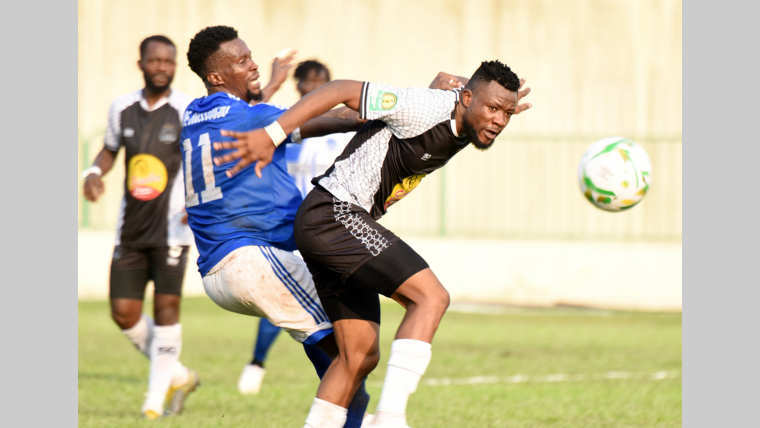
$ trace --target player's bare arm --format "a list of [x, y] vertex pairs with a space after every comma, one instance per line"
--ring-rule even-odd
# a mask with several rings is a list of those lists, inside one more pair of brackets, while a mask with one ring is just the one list
[[[281, 115], [276, 122], [282, 128], [283, 138], [275, 142], [263, 128], [247, 132], [245, 138], [230, 142], [214, 142], [214, 150], [235, 149], [232, 153], [214, 157], [214, 163], [218, 165], [237, 160], [236, 164], [226, 172], [229, 177], [256, 161], [255, 170], [256, 176], [261, 177], [261, 170], [270, 163], [277, 144], [281, 143], [285, 136], [307, 121], [324, 113], [333, 107], [342, 103], [351, 109], [358, 110], [363, 82], [351, 80], [336, 80], [326, 84], [303, 97], [290, 109]], [[222, 136], [233, 136], [232, 131], [221, 131]]]
[[96, 202], [99, 197], [104, 193], [104, 184], [101, 177], [112, 169], [116, 154], [105, 148], [103, 148], [96, 157], [91, 168], [87, 169], [83, 187], [83, 192], [86, 199], [91, 202]]

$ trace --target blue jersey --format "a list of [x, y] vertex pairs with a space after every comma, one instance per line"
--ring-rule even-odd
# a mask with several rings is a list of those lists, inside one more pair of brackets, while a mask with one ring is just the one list
[[213, 142], [231, 140], [220, 135], [220, 130], [245, 131], [266, 126], [278, 118], [285, 110], [266, 104], [249, 105], [241, 99], [226, 93], [220, 92], [206, 97], [197, 98], [190, 103], [184, 112], [181, 136], [182, 144], [182, 164], [185, 182], [186, 209], [188, 214], [188, 223], [193, 233], [199, 254], [198, 263], [200, 274], [204, 275], [227, 254], [237, 248], [247, 245], [269, 245], [288, 251], [296, 250], [293, 233], [293, 222], [302, 197], [287, 169], [285, 155], [286, 144], [282, 144], [275, 150], [271, 163], [262, 170], [262, 179], [256, 176], [252, 165], [245, 168], [232, 177], [227, 177], [225, 171], [233, 166], [234, 162], [217, 166], [213, 164], [213, 158], [229, 150], [216, 151], [212, 146]]

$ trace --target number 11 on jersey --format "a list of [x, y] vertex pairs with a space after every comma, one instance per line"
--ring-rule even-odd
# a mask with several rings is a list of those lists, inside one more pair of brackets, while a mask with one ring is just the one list
[[216, 184], [212, 161], [210, 133], [204, 133], [199, 136], [198, 146], [200, 150], [202, 175], [205, 188], [198, 194], [195, 190], [193, 183], [193, 172], [192, 163], [193, 145], [190, 139], [186, 139], [182, 142], [185, 152], [184, 156], [185, 172], [186, 207], [192, 207], [204, 203], [210, 202], [222, 198], [222, 190]]

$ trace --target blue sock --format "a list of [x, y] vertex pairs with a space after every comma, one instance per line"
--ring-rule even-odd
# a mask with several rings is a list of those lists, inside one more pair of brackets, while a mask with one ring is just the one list
[[265, 318], [261, 317], [259, 323], [257, 336], [254, 351], [252, 363], [258, 364], [262, 366], [267, 356], [269, 350], [280, 332], [281, 328], [274, 325]]
[[[363, 380], [360, 386], [348, 407], [347, 419], [344, 428], [360, 428], [365, 412], [371, 398], [365, 390], [365, 380]], [[322, 350], [315, 345], [311, 345], [303, 344], [304, 348], [307, 355], [311, 361], [320, 379], [321, 379], [332, 361], [330, 357]]]

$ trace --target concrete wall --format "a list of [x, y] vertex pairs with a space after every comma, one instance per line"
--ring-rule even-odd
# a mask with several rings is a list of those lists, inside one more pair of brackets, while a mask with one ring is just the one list
[[[537, 306], [552, 306], [562, 304], [625, 309], [660, 310], [681, 310], [681, 245], [673, 243], [619, 243], [540, 241], [466, 240], [409, 237], [405, 238], [426, 260], [450, 293], [454, 303], [492, 303]], [[78, 238], [78, 290], [80, 299], [107, 298], [108, 276], [114, 235], [110, 232], [80, 231]], [[190, 255], [184, 290], [186, 295], [205, 295], [196, 266], [197, 253], [193, 247]]]
[[[205, 93], [199, 79], [186, 66], [186, 52], [190, 37], [207, 25], [225, 24], [236, 27], [251, 49], [265, 79], [269, 75], [271, 58], [285, 46], [299, 49], [299, 60], [315, 56], [330, 65], [334, 77], [374, 80], [402, 86], [426, 86], [439, 69], [469, 76], [482, 60], [498, 58], [510, 65], [533, 89], [530, 99], [535, 108], [515, 118], [487, 154], [468, 147], [443, 169], [426, 178], [418, 188], [390, 211], [384, 222], [395, 231], [421, 236], [516, 239], [679, 241], [681, 236], [681, 0], [490, 0], [462, 1], [422, 0], [310, 1], [302, 0], [195, 0], [154, 2], [147, 0], [80, 0], [79, 5], [79, 116], [81, 164], [87, 166], [101, 146], [108, 105], [115, 96], [142, 87], [142, 77], [136, 66], [139, 40], [154, 33], [168, 34], [178, 46], [178, 66], [174, 87], [197, 97]], [[614, 135], [629, 137], [643, 144], [653, 161], [652, 187], [644, 202], [630, 211], [613, 215], [596, 210], [581, 196], [576, 179], [577, 164], [585, 148], [597, 138]], [[108, 192], [100, 204], [81, 204], [82, 226], [113, 228], [121, 196], [122, 159], [106, 180]], [[298, 99], [292, 81], [288, 81], [272, 101], [288, 106]]]

